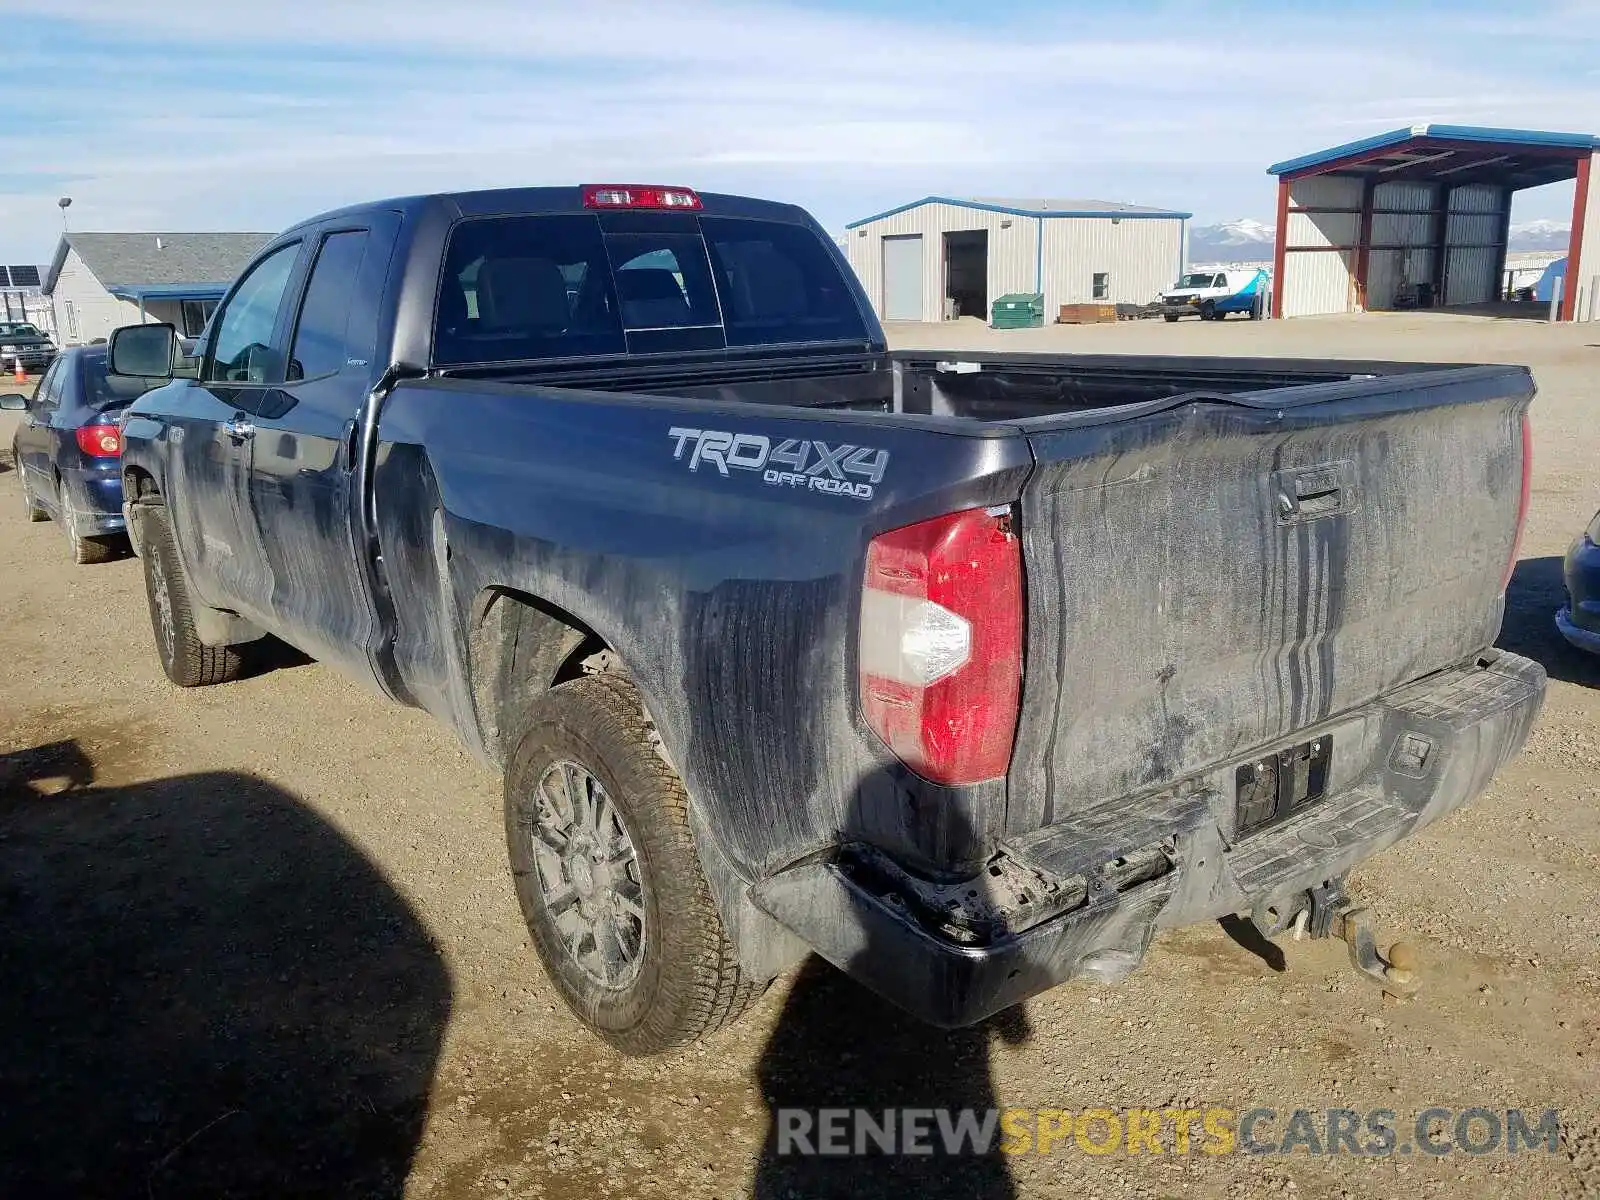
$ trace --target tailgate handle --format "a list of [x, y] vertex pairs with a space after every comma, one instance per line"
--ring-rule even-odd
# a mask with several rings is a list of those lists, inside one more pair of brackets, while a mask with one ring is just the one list
[[1284, 523], [1313, 520], [1349, 511], [1352, 507], [1353, 490], [1349, 484], [1350, 464], [1341, 462], [1321, 465], [1295, 470], [1277, 472], [1275, 476], [1279, 520]]

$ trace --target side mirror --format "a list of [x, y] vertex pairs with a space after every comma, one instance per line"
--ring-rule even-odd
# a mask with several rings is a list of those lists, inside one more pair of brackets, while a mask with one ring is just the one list
[[112, 332], [109, 341], [108, 358], [110, 373], [118, 375], [166, 379], [172, 378], [174, 365], [180, 354], [175, 328], [171, 323], [122, 326]]
[[21, 393], [6, 393], [0, 395], [0, 410], [11, 411], [22, 411], [26, 409], [29, 399]]

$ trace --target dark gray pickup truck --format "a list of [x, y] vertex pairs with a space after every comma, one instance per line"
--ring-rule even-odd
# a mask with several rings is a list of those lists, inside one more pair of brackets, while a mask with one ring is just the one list
[[722, 1026], [809, 948], [929, 1022], [967, 1024], [1068, 978], [1119, 979], [1139, 963], [1156, 928], [1248, 911], [1269, 935], [1298, 919], [1325, 933], [1349, 914], [1338, 884], [1352, 865], [1469, 800], [1521, 745], [1545, 693], [1539, 666], [1494, 648], [1527, 497], [1530, 374], [1521, 367], [891, 352], [855, 279], [818, 225], [796, 207], [672, 188], [605, 186], [439, 195], [374, 203], [315, 218], [273, 240], [234, 285], [190, 358], [156, 325], [119, 330], [111, 345], [117, 371], [176, 378], [134, 403], [124, 423], [125, 494], [163, 668], [180, 685], [219, 683], [239, 671], [242, 645], [269, 633], [451, 726], [479, 757], [502, 768], [512, 876], [540, 958], [577, 1016], [624, 1051], [651, 1052]]

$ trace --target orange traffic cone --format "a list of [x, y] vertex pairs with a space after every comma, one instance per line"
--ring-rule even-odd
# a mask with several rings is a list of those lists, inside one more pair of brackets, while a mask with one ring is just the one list
[[14, 360], [14, 379], [16, 383], [23, 384], [27, 382], [27, 373], [19, 357]]

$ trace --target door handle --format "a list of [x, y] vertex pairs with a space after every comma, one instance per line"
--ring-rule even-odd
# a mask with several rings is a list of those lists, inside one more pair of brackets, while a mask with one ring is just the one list
[[255, 432], [255, 425], [242, 416], [237, 416], [223, 424], [223, 430], [235, 444], [239, 444], [253, 436]]

